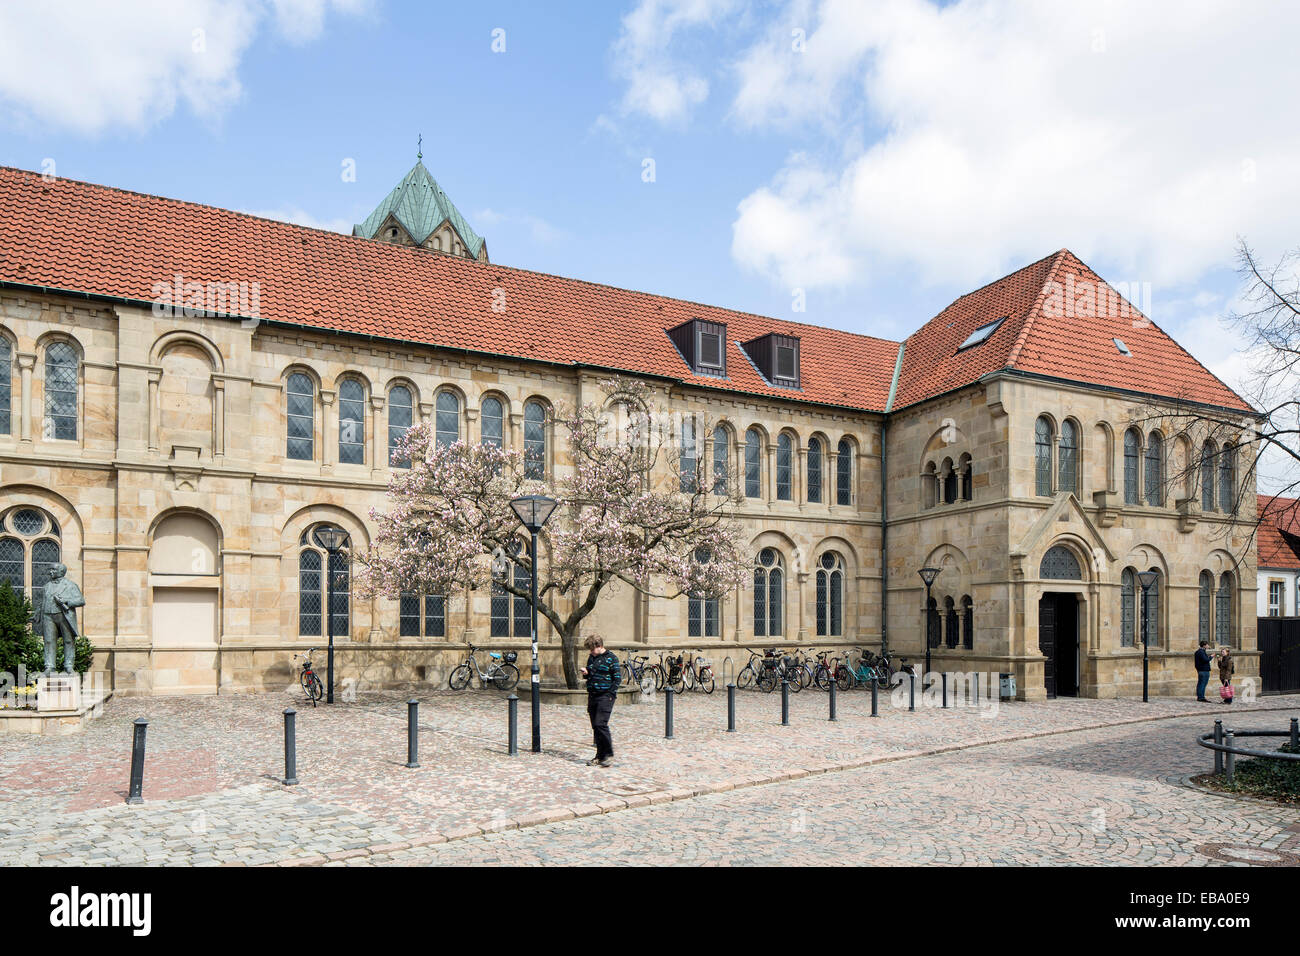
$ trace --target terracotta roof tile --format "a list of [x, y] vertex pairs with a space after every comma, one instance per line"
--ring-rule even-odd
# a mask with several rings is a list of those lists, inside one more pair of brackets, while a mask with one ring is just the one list
[[1263, 568], [1300, 570], [1300, 500], [1278, 496], [1257, 495], [1259, 522], [1257, 535], [1258, 567]]

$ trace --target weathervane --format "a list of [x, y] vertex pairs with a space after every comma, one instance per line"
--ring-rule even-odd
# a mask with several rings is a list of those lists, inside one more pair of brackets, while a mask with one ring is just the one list
[[417, 150], [417, 160], [422, 162], [422, 134], [418, 135]]

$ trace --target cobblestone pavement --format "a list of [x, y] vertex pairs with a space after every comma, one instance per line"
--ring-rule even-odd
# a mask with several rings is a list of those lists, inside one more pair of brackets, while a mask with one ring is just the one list
[[[196, 698], [114, 698], [82, 733], [65, 737], [0, 736], [0, 864], [162, 863], [167, 864], [377, 862], [419, 860], [419, 848], [457, 841], [437, 853], [470, 853], [459, 843], [478, 834], [524, 826], [514, 839], [532, 840], [531, 832], [579, 833], [580, 822], [549, 830], [545, 822], [650, 806], [681, 800], [706, 807], [753, 799], [760, 820], [762, 801], [828, 788], [847, 794], [873, 780], [901, 799], [912, 790], [912, 773], [934, 758], [902, 759], [934, 751], [1109, 725], [1113, 731], [1092, 731], [1099, 747], [1109, 733], [1138, 740], [1170, 738], [1166, 773], [1195, 773], [1208, 765], [1209, 753], [1192, 745], [1193, 734], [1210, 730], [1217, 715], [1284, 728], [1289, 717], [1300, 714], [1300, 698], [1265, 698], [1229, 709], [1182, 700], [1067, 700], [944, 709], [920, 704], [913, 714], [882, 695], [879, 719], [870, 718], [867, 693], [840, 694], [838, 723], [827, 722], [827, 697], [812, 690], [792, 697], [790, 726], [780, 726], [780, 696], [739, 693], [737, 734], [726, 733], [726, 697], [721, 690], [711, 697], [693, 694], [676, 702], [676, 739], [663, 739], [663, 702], [618, 706], [613, 723], [619, 763], [612, 770], [584, 766], [592, 751], [584, 708], [547, 705], [543, 711], [544, 754], [526, 753], [530, 725], [526, 700], [520, 704], [520, 756], [505, 755], [506, 703], [495, 694], [420, 694], [420, 769], [405, 769], [405, 697], [366, 694], [354, 702], [304, 709], [300, 696], [267, 695]], [[1050, 800], [1067, 799], [1081, 784], [1052, 763], [1036, 764], [1029, 757], [1078, 745], [1084, 736], [1070, 735], [1017, 743], [1035, 795], [1050, 782]], [[132, 719], [150, 720], [143, 806], [125, 806]], [[298, 787], [283, 786], [283, 707], [298, 709]], [[1164, 792], [1169, 786], [1128, 767], [1126, 780]], [[757, 785], [829, 770], [839, 773], [775, 787]], [[981, 765], [991, 749], [962, 751], [959, 759]], [[859, 828], [862, 796], [842, 814]], [[954, 775], [947, 800], [969, 788]], [[752, 820], [727, 823], [727, 832], [745, 833]], [[1131, 756], [1139, 769], [1151, 758], [1141, 746]], [[780, 824], [787, 827], [796, 808], [782, 804]], [[894, 810], [882, 803], [885, 830], [894, 826]], [[1195, 720], [1146, 722], [1150, 717], [1197, 716]], [[901, 761], [868, 770], [845, 769], [883, 761]], [[984, 812], [999, 821], [996, 800]]]

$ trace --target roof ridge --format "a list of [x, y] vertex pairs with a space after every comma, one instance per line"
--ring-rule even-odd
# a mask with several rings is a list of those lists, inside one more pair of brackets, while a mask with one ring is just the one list
[[1064, 256], [1070, 252], [1064, 247], [1048, 257], [1037, 261], [1041, 262], [1048, 258], [1053, 258], [1053, 262], [1033, 303], [1026, 311], [1026, 318], [1004, 364], [1003, 368], [1014, 368], [1036, 318], [1039, 312], [1048, 287], [1059, 269]]

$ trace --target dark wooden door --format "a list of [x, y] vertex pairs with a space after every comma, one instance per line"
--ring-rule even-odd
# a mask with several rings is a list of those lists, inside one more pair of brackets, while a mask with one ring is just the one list
[[1300, 618], [1258, 618], [1257, 645], [1261, 655], [1260, 663], [1261, 691], [1265, 693], [1294, 693], [1300, 690]]
[[1039, 640], [1040, 650], [1046, 658], [1044, 666], [1044, 676], [1046, 695], [1050, 700], [1056, 697], [1056, 602], [1053, 596], [1042, 596], [1039, 603]]

